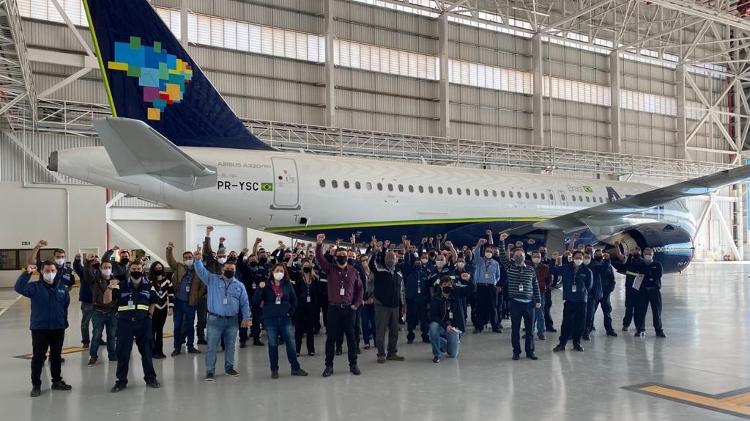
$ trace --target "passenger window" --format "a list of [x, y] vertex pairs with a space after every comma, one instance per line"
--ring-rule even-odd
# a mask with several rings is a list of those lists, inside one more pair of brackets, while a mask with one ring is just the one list
[[586, 202], [590, 202], [590, 197], [588, 196], [586, 196]]
[[370, 182], [366, 182], [366, 188], [368, 191], [372, 190], [372, 183]]
[[403, 185], [399, 184], [398, 187], [399, 192], [403, 192], [404, 190], [404, 189]]
[[490, 196], [488, 194], [488, 190], [484, 189], [483, 192], [485, 197], [486, 197]]
[[502, 198], [504, 198], [506, 196], [505, 191], [501, 191], [500, 193]]
[[447, 188], [447, 192], [450, 196], [452, 193], [452, 188], [450, 187]]
[[434, 192], [433, 186], [428, 186], [428, 190], [430, 194], [433, 194]]
[[408, 188], [409, 192], [412, 193], [414, 192], [414, 188], [413, 185], [409, 185]]
[[343, 185], [345, 189], [349, 189], [350, 185], [349, 181], [347, 180], [346, 179], [343, 183]]
[[[476, 196], [480, 196], [479, 190], [478, 189], [474, 189], [476, 190], [474, 191]], [[485, 196], [487, 196], [487, 192], [485, 189], [484, 194], [485, 192]]]
[[521, 192], [517, 192], [517, 196], [519, 199], [523, 197], [522, 196]]
[[576, 196], [574, 195], [570, 196], [572, 197], [572, 201], [576, 202], [574, 201], [576, 201]]
[[326, 184], [325, 180], [321, 179], [319, 181], [320, 187], [324, 188], [326, 185]]
[[552, 193], [550, 193], [549, 196], [549, 200], [552, 200], [550, 201], [554, 200], [554, 197]]
[[333, 188], [337, 188], [338, 187], [338, 183], [337, 180], [333, 180], [332, 179], [331, 184]]
[[437, 188], [439, 194], [443, 194], [443, 189], [440, 185], [438, 188], [438, 190]]
[[537, 193], [533, 193], [533, 199], [535, 199], [536, 201], [537, 197]]
[[600, 203], [604, 203], [604, 201], [603, 197], [600, 197], [599, 200]]
[[470, 196], [471, 194], [471, 193], [470, 189], [466, 188], [465, 191], [467, 196]]
[[497, 192], [496, 190], [492, 190], [492, 193], [493, 197], [497, 197]]
[[388, 187], [388, 191], [392, 191], [390, 192], [394, 191], [394, 189], [393, 185], [389, 183], [387, 186]]
[[510, 192], [508, 193], [510, 198], [513, 198], [514, 197], [514, 193], [512, 191], [508, 191]]
[[361, 188], [361, 183], [358, 181], [356, 181], [355, 184], [355, 188], [358, 190], [362, 189]]
[[582, 196], [579, 195], [578, 197], [580, 202], [583, 202], [583, 200]]
[[529, 192], [525, 192], [525, 198], [528, 199], [530, 198]]
[[544, 193], [540, 193], [540, 197], [542, 201], [543, 200], [545, 199], [545, 195]]
[[459, 188], [457, 188], [456, 191], [458, 195], [461, 195], [462, 194], [462, 190]]
[[419, 188], [418, 189], [419, 193], [424, 193], [424, 189], [422, 185], [421, 185], [417, 187]]
[[561, 200], [564, 201], [566, 200], [566, 196], [563, 194], [561, 194]]
[[383, 186], [382, 183], [377, 183], [377, 188], [380, 192], [381, 191], [383, 190]]

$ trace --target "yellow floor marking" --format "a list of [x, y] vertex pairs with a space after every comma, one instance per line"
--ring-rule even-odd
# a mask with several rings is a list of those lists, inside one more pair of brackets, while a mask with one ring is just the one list
[[731, 399], [738, 397], [742, 397], [747, 400], [747, 393], [741, 395], [728, 397], [723, 399], [718, 399], [710, 397], [662, 386], [653, 385], [641, 388], [640, 390], [647, 393], [668, 398], [690, 404], [694, 404], [709, 408], [715, 409], [739, 415], [750, 416], [750, 407], [743, 406], [732, 402]]
[[750, 405], [750, 393], [744, 393], [742, 394], [722, 399], [722, 401], [733, 404], [743, 406], [748, 406], [749, 403]]

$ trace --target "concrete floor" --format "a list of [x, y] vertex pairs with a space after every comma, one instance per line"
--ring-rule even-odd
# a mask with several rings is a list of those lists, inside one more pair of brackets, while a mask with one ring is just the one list
[[[320, 377], [323, 366], [323, 336], [317, 338], [318, 355], [299, 360], [311, 377], [292, 379], [282, 350], [280, 380], [270, 380], [266, 348], [238, 349], [239, 378], [218, 377], [214, 384], [205, 384], [203, 356], [186, 355], [155, 362], [162, 390], [146, 389], [135, 349], [129, 389], [115, 396], [108, 392], [114, 381], [114, 364], [102, 363], [94, 368], [86, 368], [87, 353], [67, 354], [62, 376], [75, 387], [72, 392], [50, 392], [47, 368], [43, 375], [43, 396], [29, 399], [29, 361], [12, 357], [31, 352], [28, 328], [28, 301], [24, 299], [12, 305], [0, 318], [0, 373], [0, 406], [5, 420], [39, 420], [46, 419], [79, 420], [142, 420], [146, 416], [162, 420], [255, 419], [336, 420], [431, 420], [564, 419], [575, 420], [730, 420], [735, 416], [630, 391], [622, 387], [653, 382], [714, 395], [750, 386], [748, 305], [750, 265], [694, 264], [684, 274], [667, 276], [663, 287], [665, 339], [655, 338], [651, 328], [644, 340], [625, 333], [616, 338], [606, 338], [598, 316], [597, 331], [583, 354], [571, 352], [552, 354], [557, 337], [536, 344], [539, 361], [511, 361], [509, 322], [503, 334], [464, 335], [459, 360], [444, 359], [438, 366], [432, 363], [428, 344], [400, 345], [400, 351], [408, 361], [376, 365], [374, 350], [364, 351], [359, 362], [363, 373], [359, 378], [348, 374], [345, 357], [336, 358], [336, 374], [327, 380]], [[618, 280], [618, 289], [612, 302], [618, 332], [623, 308], [622, 280]], [[77, 346], [80, 339], [78, 330], [69, 328], [65, 346]], [[554, 297], [555, 324], [559, 327], [561, 308], [559, 291]], [[72, 306], [70, 326], [78, 325], [80, 310]], [[12, 303], [15, 294], [7, 290], [0, 293], [0, 300]]]

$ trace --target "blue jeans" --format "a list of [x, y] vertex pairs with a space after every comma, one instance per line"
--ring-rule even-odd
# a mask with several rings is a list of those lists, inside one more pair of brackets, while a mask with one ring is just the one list
[[545, 317], [545, 295], [541, 293], [540, 297], [540, 301], [541, 307], [539, 308], [535, 308], [535, 313], [536, 335], [544, 335], [546, 330]]
[[207, 335], [208, 350], [205, 357], [206, 371], [214, 374], [217, 357], [217, 349], [222, 338], [225, 346], [224, 357], [225, 355], [225, 371], [234, 368], [234, 357], [236, 340], [239, 330], [236, 317], [234, 316], [227, 318], [217, 317], [209, 314], [207, 318]]
[[92, 321], [93, 312], [94, 312], [93, 304], [81, 302], [81, 309], [82, 313], [81, 324], [81, 340], [82, 344], [90, 344], [89, 327]]
[[281, 336], [284, 342], [286, 349], [287, 358], [291, 366], [292, 370], [300, 370], [300, 365], [296, 356], [295, 343], [291, 331], [291, 320], [287, 317], [264, 318], [264, 323], [266, 328], [268, 345], [268, 352], [270, 363], [270, 369], [273, 371], [278, 371], [278, 337]]
[[114, 312], [106, 313], [94, 310], [92, 315], [93, 331], [91, 344], [89, 350], [90, 357], [98, 358], [98, 349], [100, 345], [103, 332], [106, 326], [107, 338], [107, 348], [109, 360], [113, 361], [117, 359], [116, 348], [117, 320]]
[[436, 322], [431, 322], [429, 329], [429, 336], [432, 347], [433, 356], [439, 358], [446, 351], [449, 358], [457, 358], [459, 354], [460, 340], [460, 335], [457, 331], [448, 332]]
[[362, 328], [362, 334], [363, 340], [365, 344], [369, 345], [370, 341], [374, 336], [376, 331], [375, 318], [375, 309], [374, 304], [366, 304], [362, 306], [361, 320]]
[[174, 350], [180, 350], [182, 345], [186, 343], [186, 337], [188, 350], [194, 348], [194, 341], [195, 331], [194, 327], [195, 323], [196, 307], [188, 305], [188, 302], [175, 298], [173, 311], [174, 331]]

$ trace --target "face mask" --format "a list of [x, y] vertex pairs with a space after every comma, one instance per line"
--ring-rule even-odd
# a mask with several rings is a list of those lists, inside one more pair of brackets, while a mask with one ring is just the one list
[[532, 258], [532, 262], [535, 264], [539, 264], [541, 262], [541, 258], [535, 257], [536, 258]]
[[62, 258], [56, 258], [55, 261], [56, 265], [61, 266], [65, 264], [65, 259], [64, 257]]
[[43, 273], [43, 278], [46, 283], [51, 284], [53, 283], [56, 276], [56, 272], [50, 272], [46, 273]]
[[643, 256], [645, 261], [649, 262], [653, 261], [653, 255], [645, 255]]
[[542, 258], [546, 257], [546, 251], [540, 251], [540, 254]]
[[492, 252], [485, 252], [485, 258], [490, 259], [492, 258], [493, 254]]
[[99, 269], [100, 267], [100, 263], [95, 263], [91, 265], [93, 266], [92, 267], [95, 269]]
[[463, 262], [459, 262], [456, 264], [456, 268], [459, 270], [463, 270], [465, 266], [465, 263]]
[[162, 269], [158, 269], [154, 270], [154, 275], [158, 276], [160, 275], [164, 275], [164, 270]]
[[275, 272], [274, 271], [273, 276], [276, 281], [279, 281], [283, 279], [284, 277], [284, 272]]
[[256, 261], [251, 261], [250, 263], [249, 261], [249, 266], [253, 268], [257, 267], [258, 266], [258, 262]]
[[139, 280], [143, 275], [144, 274], [140, 271], [134, 271], [130, 272], [130, 277], [135, 280]]
[[101, 273], [104, 278], [110, 278], [110, 277], [112, 274], [112, 270], [110, 269], [103, 269], [102, 268]]
[[591, 263], [591, 259], [589, 258], [585, 258], [584, 260], [583, 258], [583, 262], [585, 265], [589, 265]]
[[223, 274], [226, 279], [231, 279], [234, 277], [235, 273], [235, 271], [229, 270], [224, 270]]
[[343, 256], [343, 255], [341, 256], [336, 256], [336, 262], [340, 265], [345, 265], [348, 261], [348, 260], [347, 256]]
[[125, 257], [120, 259], [120, 263], [126, 265], [129, 263], [129, 258]]
[[419, 261], [421, 261], [422, 265], [426, 265], [428, 263], [428, 259], [424, 258], [423, 258]]
[[307, 266], [305, 267], [303, 267], [303, 272], [306, 273], [312, 273], [312, 268]]
[[596, 256], [594, 257], [595, 261], [599, 262], [603, 260], [603, 256]]
[[192, 259], [188, 259], [183, 261], [184, 265], [190, 268], [191, 267], [193, 266], [194, 262], [194, 260]]
[[575, 266], [580, 266], [583, 262], [583, 260], [581, 259], [574, 259], [573, 261]]
[[392, 260], [385, 260], [385, 264], [388, 269], [393, 269], [395, 266], [396, 265], [396, 261]]
[[468, 281], [470, 279], [470, 275], [468, 274], [463, 274], [462, 273], [461, 278], [464, 281]]
[[265, 264], [266, 263], [268, 259], [266, 257], [262, 257], [259, 259], [259, 263], [261, 264]]
[[524, 263], [525, 259], [526, 258], [522, 255], [518, 255], [513, 257], [514, 262], [518, 265], [520, 265]]
[[225, 257], [219, 257], [218, 256], [217, 261], [220, 264], [224, 264], [227, 260], [227, 258]]
[[442, 292], [445, 294], [450, 294], [452, 292], [453, 288], [450, 286], [446, 286], [442, 287]]
[[445, 266], [445, 261], [443, 260], [436, 260], [436, 262], [435, 263], [438, 268], [443, 268], [441, 267]]

